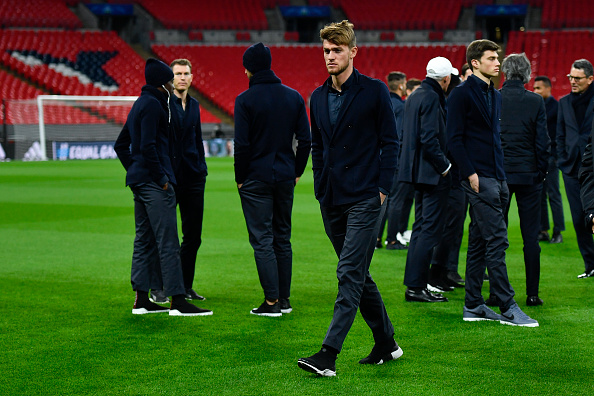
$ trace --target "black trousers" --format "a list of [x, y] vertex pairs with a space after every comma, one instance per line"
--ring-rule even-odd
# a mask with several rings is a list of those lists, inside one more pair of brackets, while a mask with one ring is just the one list
[[445, 211], [447, 207], [449, 191], [451, 186], [451, 177], [448, 173], [447, 177], [441, 177], [437, 185], [415, 184], [415, 220], [407, 255], [404, 279], [404, 284], [410, 288], [426, 288], [429, 278], [429, 270], [434, 247], [438, 244], [442, 236], [445, 220]]
[[553, 233], [559, 233], [565, 230], [565, 224], [562, 199], [559, 184], [559, 170], [557, 166], [555, 158], [551, 157], [549, 164], [548, 173], [543, 185], [541, 196], [541, 220], [540, 231], [548, 231], [550, 227], [548, 212], [547, 196], [551, 209], [553, 224]]
[[442, 237], [433, 252], [432, 265], [444, 268], [448, 271], [458, 272], [459, 256], [464, 230], [464, 225], [468, 208], [468, 201], [465, 193], [459, 185], [453, 185], [449, 192], [447, 208], [444, 214], [445, 218], [445, 222]]
[[254, 252], [254, 256], [261, 285], [266, 299], [273, 301], [280, 298], [289, 298], [292, 273], [291, 220], [295, 182], [289, 181], [274, 183], [266, 183], [254, 180], [246, 180], [239, 191], [243, 211], [249, 235], [249, 240]]
[[379, 291], [369, 272], [370, 265], [381, 220], [387, 203], [381, 204], [378, 191], [378, 196], [351, 204], [327, 207], [321, 205], [321, 212], [326, 232], [339, 259], [337, 267], [338, 293], [334, 307], [334, 314], [323, 344], [340, 351], [359, 309], [363, 318], [372, 331], [373, 336], [376, 343], [383, 343], [393, 338], [394, 330], [386, 310]]
[[570, 208], [574, 227], [576, 234], [578, 246], [583, 258], [586, 272], [594, 270], [594, 242], [591, 231], [586, 228], [584, 220], [585, 216], [582, 205], [580, 195], [580, 185], [577, 176], [568, 175], [564, 173], [563, 176], [566, 192]]
[[182, 241], [180, 249], [180, 253], [185, 289], [192, 289], [195, 275], [196, 259], [198, 251], [202, 241], [201, 238], [203, 223], [204, 203], [205, 177], [189, 185], [183, 185], [177, 186], [176, 194], [177, 202], [180, 211], [182, 234]]
[[509, 192], [506, 182], [490, 178], [479, 177], [479, 193], [474, 192], [467, 180], [461, 182], [462, 187], [466, 193], [469, 201], [471, 222], [469, 228], [465, 286], [466, 290], [465, 305], [471, 308], [485, 303], [481, 293], [485, 269], [488, 267], [491, 291], [499, 299], [501, 311], [505, 311], [515, 303], [514, 296], [514, 291], [509, 281], [505, 260], [505, 251], [508, 247], [507, 230], [505, 219], [505, 212], [509, 199]]
[[[182, 271], [179, 253], [179, 242], [177, 230], [176, 198], [173, 186], [170, 184], [167, 190], [153, 182], [130, 187], [134, 196], [134, 205], [136, 229], [136, 236], [134, 242], [134, 251], [132, 260], [131, 281], [133, 290], [149, 291], [150, 288], [163, 289], [167, 296], [185, 294]], [[157, 284], [153, 283], [155, 279], [154, 273], [158, 273]]]
[[394, 175], [391, 191], [387, 198], [387, 207], [385, 211], [377, 238], [381, 239], [386, 223], [388, 224], [387, 229], [386, 241], [396, 241], [396, 235], [407, 230], [411, 210], [415, 193], [413, 184], [398, 181], [398, 172], [396, 171]]

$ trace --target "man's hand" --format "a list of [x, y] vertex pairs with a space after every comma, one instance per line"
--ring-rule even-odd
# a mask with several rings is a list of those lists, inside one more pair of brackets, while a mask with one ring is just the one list
[[243, 184], [242, 182], [241, 184], [237, 184], [238, 189], [242, 189], [241, 188]]
[[468, 178], [470, 185], [471, 188], [477, 193], [479, 193], [479, 178], [477, 174], [475, 173], [471, 175]]
[[380, 199], [382, 206], [386, 198], [386, 195], [381, 192], [379, 193], [380, 195]]
[[297, 177], [295, 180], [295, 186], [297, 184], [300, 179], [300, 177]]
[[169, 185], [168, 182], [166, 182], [163, 187], [163, 190], [168, 190]]

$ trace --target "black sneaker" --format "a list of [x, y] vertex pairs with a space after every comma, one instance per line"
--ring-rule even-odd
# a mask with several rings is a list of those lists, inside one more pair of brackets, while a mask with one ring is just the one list
[[151, 302], [161, 304], [170, 303], [170, 299], [166, 296], [163, 290], [153, 290], [153, 288], [150, 292], [149, 296], [151, 296], [149, 298]]
[[326, 348], [322, 348], [319, 352], [309, 357], [305, 358], [298, 358], [298, 366], [302, 369], [309, 372], [314, 373], [321, 376], [327, 377], [336, 376], [336, 372], [335, 363], [336, 358], [335, 355], [331, 354]]
[[278, 317], [282, 316], [282, 314], [279, 302], [277, 302], [273, 305], [269, 305], [265, 300], [260, 306], [260, 307], [252, 309], [249, 313], [260, 316], [274, 317]]
[[180, 300], [182, 302], [172, 303], [171, 308], [169, 311], [169, 316], [206, 316], [213, 315], [213, 311], [205, 309], [200, 308], [184, 300]]
[[380, 365], [388, 361], [397, 359], [403, 355], [402, 349], [395, 342], [395, 345], [386, 347], [385, 345], [379, 346], [381, 345], [376, 344], [369, 355], [358, 362], [361, 364], [373, 364]]
[[449, 285], [444, 282], [440, 280], [431, 280], [427, 285], [427, 289], [431, 292], [436, 293], [440, 293], [449, 292], [454, 290], [454, 287]]
[[140, 315], [145, 314], [156, 313], [160, 313], [167, 312], [168, 309], [160, 306], [148, 300], [148, 299], [145, 293], [143, 297], [139, 298], [139, 294], [137, 291], [134, 305], [132, 310], [132, 314]]
[[185, 296], [186, 300], [195, 300], [204, 301], [206, 298], [198, 294], [192, 289], [186, 289], [186, 294]]
[[279, 301], [281, 313], [286, 314], [292, 312], [292, 307], [291, 307], [289, 299], [288, 298], [286, 299], [280, 299]]
[[386, 244], [386, 249], [389, 250], [404, 250], [408, 249], [407, 245], [401, 243], [401, 242], [397, 240], [395, 241], [391, 241]]

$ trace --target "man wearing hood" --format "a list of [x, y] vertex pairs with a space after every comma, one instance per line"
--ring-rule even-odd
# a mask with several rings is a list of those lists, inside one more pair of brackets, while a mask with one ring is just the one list
[[[169, 155], [169, 125], [171, 117], [168, 102], [173, 88], [172, 81], [174, 76], [169, 66], [153, 58], [147, 60], [145, 68], [146, 85], [142, 89], [140, 97], [134, 104], [114, 147], [119, 159], [127, 172], [126, 184], [133, 191], [136, 229], [131, 275], [131, 283], [136, 296], [132, 314], [142, 314], [168, 312], [172, 316], [212, 315], [212, 311], [201, 309], [185, 301], [185, 291], [179, 252], [179, 241], [177, 231], [176, 198], [173, 186], [176, 182]], [[165, 295], [172, 296], [171, 310], [150, 302], [148, 295], [148, 290], [155, 286], [151, 284], [151, 273], [160, 269]]]
[[[304, 100], [298, 92], [284, 85], [271, 69], [271, 50], [260, 42], [246, 49], [243, 58], [243, 65], [249, 81], [249, 89], [237, 96], [235, 104], [235, 138], [234, 142], [235, 176], [248, 231], [265, 300], [259, 307], [251, 310], [253, 315], [276, 317], [293, 311], [289, 301], [292, 271], [291, 218], [295, 185], [303, 173], [307, 163], [311, 146], [310, 130]], [[293, 148], [293, 139], [297, 139], [297, 148]]]

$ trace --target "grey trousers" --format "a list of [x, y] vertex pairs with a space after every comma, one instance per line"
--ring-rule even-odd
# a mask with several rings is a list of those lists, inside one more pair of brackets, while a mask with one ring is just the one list
[[152, 182], [131, 187], [134, 197], [134, 206], [136, 229], [136, 236], [134, 242], [134, 249], [131, 272], [131, 281], [133, 290], [147, 291], [152, 288], [159, 289], [158, 285], [151, 284], [154, 279], [153, 273], [160, 269], [164, 292], [168, 296], [185, 294], [181, 264], [179, 253], [180, 248], [177, 230], [176, 197], [173, 188], [170, 184], [168, 190], [163, 190], [157, 183]]
[[383, 343], [393, 338], [394, 329], [388, 315], [379, 291], [369, 272], [370, 265], [381, 220], [385, 210], [386, 202], [381, 206], [379, 192], [377, 196], [352, 204], [328, 207], [321, 206], [321, 212], [326, 232], [339, 259], [337, 267], [338, 293], [335, 304], [333, 317], [323, 344], [340, 351], [359, 309], [363, 318], [372, 331], [373, 336], [376, 343]]

